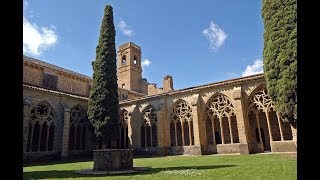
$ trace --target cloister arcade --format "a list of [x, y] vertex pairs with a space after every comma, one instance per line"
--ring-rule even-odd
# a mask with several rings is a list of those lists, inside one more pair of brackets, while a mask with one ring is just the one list
[[[241, 80], [242, 84], [232, 84], [201, 87], [197, 89], [176, 91], [142, 98], [125, 100], [120, 102], [119, 135], [119, 148], [132, 148], [136, 154], [151, 154], [166, 155], [187, 154], [192, 155], [238, 153], [243, 154], [258, 153], [267, 151], [278, 152], [289, 152], [296, 151], [296, 130], [287, 122], [283, 122], [275, 108], [274, 104], [268, 95], [263, 76], [252, 76], [257, 79]], [[86, 115], [87, 99], [83, 98], [63, 99], [59, 101], [50, 100], [60, 96], [51, 94], [52, 98], [37, 98], [39, 94], [33, 95], [36, 91], [27, 89], [25, 94], [35, 101], [24, 101], [24, 151], [26, 156], [31, 156], [39, 154], [59, 153], [63, 158], [80, 152], [90, 154], [96, 145], [92, 140], [94, 135], [89, 128], [90, 124]]]

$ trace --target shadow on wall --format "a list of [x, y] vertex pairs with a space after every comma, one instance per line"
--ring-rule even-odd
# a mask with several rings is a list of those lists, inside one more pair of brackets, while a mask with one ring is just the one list
[[[70, 178], [89, 177], [94, 177], [92, 176], [88, 175], [83, 175], [77, 174], [74, 172], [76, 169], [74, 170], [60, 170], [44, 171], [40, 171], [24, 172], [23, 175], [24, 179], [41, 179], [60, 178]], [[204, 170], [209, 169], [224, 168], [228, 168], [236, 166], [237, 165], [214, 165], [210, 166], [184, 166], [176, 167], [156, 168], [152, 168], [148, 171], [143, 172], [138, 174], [140, 175], [144, 175], [155, 174], [164, 171], [185, 170], [193, 169]], [[110, 176], [132, 176], [132, 174], [123, 174], [121, 175], [107, 175]], [[105, 175], [96, 175], [98, 176], [94, 176], [95, 177], [108, 177]]]

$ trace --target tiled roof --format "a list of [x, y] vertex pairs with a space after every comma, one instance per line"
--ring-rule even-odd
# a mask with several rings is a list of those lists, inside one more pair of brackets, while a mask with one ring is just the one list
[[79, 99], [87, 100], [90, 98], [83, 96], [77, 95], [64, 92], [54, 90], [46, 89], [47, 88], [32, 86], [34, 85], [23, 84], [23, 87], [37, 90], [45, 92], [47, 92], [55, 94], [63, 95]]

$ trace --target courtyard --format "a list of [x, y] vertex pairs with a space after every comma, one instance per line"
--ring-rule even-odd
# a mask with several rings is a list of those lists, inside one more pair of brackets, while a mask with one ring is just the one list
[[151, 180], [160, 179], [279, 179], [283, 180], [290, 179], [297, 179], [297, 164], [296, 153], [266, 153], [262, 154], [240, 155], [216, 155], [194, 156], [173, 156], [146, 158], [134, 158], [134, 166], [142, 166], [149, 167], [152, 169], [142, 173], [122, 175], [102, 176], [87, 176], [74, 173], [74, 171], [84, 169], [91, 169], [93, 166], [93, 161], [89, 159], [85, 160], [51, 162], [47, 163], [43, 162], [38, 164], [25, 164], [23, 168], [23, 175], [25, 180], [34, 179], [107, 179], [153, 179]]

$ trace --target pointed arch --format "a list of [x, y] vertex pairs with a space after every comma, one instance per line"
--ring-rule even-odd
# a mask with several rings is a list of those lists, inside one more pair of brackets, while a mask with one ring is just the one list
[[156, 147], [158, 143], [157, 140], [157, 116], [155, 107], [151, 105], [147, 105], [142, 112], [142, 117], [140, 122], [141, 126], [140, 128], [141, 136], [141, 147]]
[[71, 108], [70, 115], [69, 135], [69, 150], [85, 150], [85, 146], [88, 128], [89, 123], [88, 122], [87, 114], [85, 110], [81, 105], [77, 104]]
[[53, 141], [56, 119], [56, 113], [53, 107], [46, 101], [42, 101], [37, 104], [31, 109], [31, 116], [30, 120], [27, 147], [27, 151], [30, 152], [48, 151], [52, 151], [53, 149]]
[[176, 102], [173, 105], [171, 109], [169, 122], [170, 124], [170, 134], [171, 146], [189, 146], [194, 145], [194, 139], [193, 124], [192, 109], [190, 105], [190, 104], [185, 101], [180, 99]]
[[[274, 103], [271, 99], [268, 94], [267, 89], [265, 84], [262, 84], [255, 88], [252, 92], [249, 97], [248, 106], [247, 110], [249, 121], [250, 126], [251, 138], [256, 140], [257, 143], [261, 143], [261, 141], [257, 141], [258, 139], [262, 139], [263, 134], [266, 136], [265, 141], [263, 144], [264, 150], [270, 150], [271, 146], [270, 142], [277, 141], [292, 140], [292, 134], [290, 124], [282, 121], [278, 113], [275, 108]], [[257, 130], [257, 135], [254, 134], [255, 130]], [[264, 133], [261, 129], [265, 129]]]
[[210, 97], [207, 102], [204, 109], [204, 117], [205, 131], [207, 140], [207, 144], [219, 144], [238, 143], [239, 139], [237, 123], [234, 107], [231, 100], [225, 95], [221, 93], [216, 93]]

